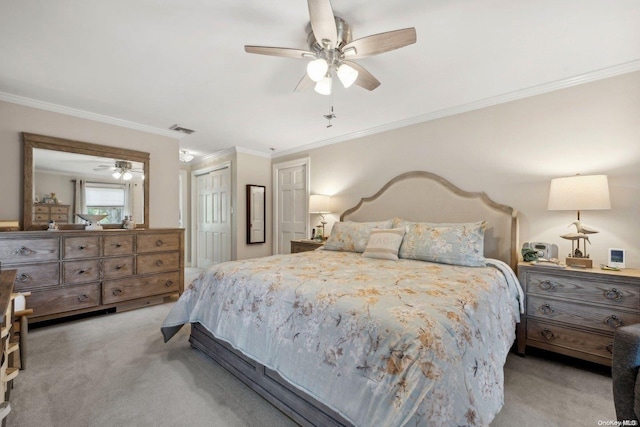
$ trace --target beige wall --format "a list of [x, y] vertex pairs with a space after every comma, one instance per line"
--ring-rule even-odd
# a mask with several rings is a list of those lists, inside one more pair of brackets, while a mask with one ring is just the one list
[[[311, 193], [331, 194], [336, 220], [341, 212], [355, 205], [361, 197], [370, 196], [389, 180], [404, 171], [421, 170], [437, 173], [466, 191], [484, 191], [495, 201], [512, 206], [520, 211], [520, 243], [527, 241], [544, 241], [558, 244], [562, 258], [571, 250], [570, 242], [558, 237], [572, 230], [566, 227], [575, 219], [576, 212], [546, 211], [550, 178], [577, 174], [608, 174], [613, 209], [606, 211], [582, 211], [582, 222], [601, 231], [592, 238], [588, 250], [596, 265], [605, 262], [607, 247], [619, 247], [627, 249], [627, 267], [640, 267], [640, 71], [603, 80], [382, 133], [273, 159], [277, 162], [308, 156], [311, 160]], [[342, 115], [338, 120], [350, 120]]]
[[2, 184], [0, 188], [0, 219], [22, 219], [22, 147], [21, 132], [26, 132], [142, 151], [150, 153], [150, 227], [176, 227], [178, 223], [178, 140], [176, 139], [62, 114], [0, 101], [0, 145], [2, 152], [0, 159], [0, 169], [2, 173]]

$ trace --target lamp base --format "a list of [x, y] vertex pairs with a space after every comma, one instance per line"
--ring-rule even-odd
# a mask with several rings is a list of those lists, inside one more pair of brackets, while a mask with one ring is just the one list
[[566, 258], [565, 262], [567, 266], [571, 267], [586, 268], [592, 268], [593, 264], [592, 260], [589, 258], [567, 257]]

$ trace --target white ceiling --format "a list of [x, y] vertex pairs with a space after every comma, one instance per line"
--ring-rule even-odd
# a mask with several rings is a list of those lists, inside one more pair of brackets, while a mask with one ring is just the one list
[[418, 42], [405, 48], [357, 61], [383, 83], [373, 93], [356, 86], [349, 89], [334, 86], [333, 102], [337, 118], [330, 129], [322, 115], [329, 113], [332, 98], [312, 92], [292, 93], [305, 71], [306, 61], [246, 54], [242, 46], [249, 44], [306, 49], [308, 10], [305, 0], [213, 0], [207, 1], [131, 0], [0, 0], [0, 99], [41, 101], [106, 120], [113, 119], [161, 133], [176, 123], [197, 132], [181, 139], [180, 147], [201, 156], [237, 145], [268, 154], [273, 147], [277, 155], [306, 145], [334, 142], [422, 120], [489, 99], [512, 99], [539, 87], [548, 87], [640, 69], [640, 2], [636, 0], [548, 0], [526, 1], [502, 0], [332, 0], [334, 13], [351, 24], [354, 39], [377, 33], [414, 26]]

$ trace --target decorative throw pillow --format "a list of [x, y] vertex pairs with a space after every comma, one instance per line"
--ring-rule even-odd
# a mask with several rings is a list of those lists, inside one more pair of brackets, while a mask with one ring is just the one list
[[404, 258], [466, 266], [485, 266], [484, 249], [484, 234], [487, 224], [483, 221], [471, 223], [417, 223], [405, 222], [406, 233], [399, 251], [399, 257]]
[[333, 224], [331, 233], [324, 247], [325, 250], [344, 251], [356, 252], [361, 253], [365, 250], [370, 234], [373, 229], [379, 229], [390, 228], [392, 224], [392, 220], [377, 222], [337, 222]]
[[365, 250], [363, 256], [370, 258], [394, 260], [398, 260], [398, 252], [403, 240], [405, 233], [405, 228], [395, 228], [391, 229], [374, 229], [372, 230]]

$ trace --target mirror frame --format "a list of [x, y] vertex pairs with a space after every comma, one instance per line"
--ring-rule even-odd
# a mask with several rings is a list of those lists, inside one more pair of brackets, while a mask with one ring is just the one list
[[[150, 153], [121, 148], [112, 147], [91, 143], [22, 132], [24, 154], [23, 165], [23, 230], [46, 230], [48, 225], [33, 224], [33, 210], [34, 206], [33, 193], [34, 174], [33, 155], [33, 148], [66, 152], [133, 161], [143, 163], [145, 176], [143, 181], [144, 197], [144, 224], [137, 224], [137, 228], [149, 228], [149, 193], [150, 171], [149, 165]], [[84, 230], [85, 225], [73, 223], [69, 224], [59, 224], [59, 230]], [[117, 229], [122, 228], [122, 224], [103, 224], [104, 229]]]
[[[246, 244], [255, 244], [266, 243], [266, 187], [261, 185], [256, 185], [248, 184], [246, 187], [246, 210], [247, 214], [246, 217], [247, 221], [246, 228]], [[262, 215], [263, 227], [261, 240], [252, 241], [252, 223], [253, 201], [253, 193], [255, 189], [261, 189], [262, 197]]]

